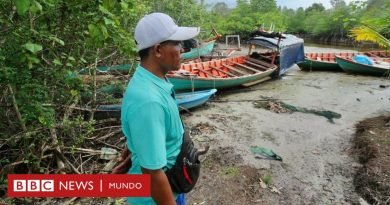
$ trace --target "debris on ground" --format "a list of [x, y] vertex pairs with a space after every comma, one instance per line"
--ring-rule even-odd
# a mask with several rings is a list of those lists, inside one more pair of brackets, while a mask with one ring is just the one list
[[253, 105], [257, 108], [261, 108], [269, 110], [276, 113], [291, 113], [296, 112], [307, 113], [325, 117], [329, 122], [334, 123], [333, 119], [337, 119], [341, 118], [341, 114], [332, 111], [326, 110], [317, 110], [305, 108], [298, 107], [283, 102], [270, 99], [271, 100], [263, 101], [255, 101]]
[[354, 179], [355, 190], [364, 198], [358, 202], [363, 202], [362, 205], [366, 201], [370, 204], [388, 204], [390, 200], [390, 129], [385, 125], [390, 122], [390, 116], [381, 116], [378, 117], [367, 119], [357, 124], [356, 129], [356, 133], [354, 151], [358, 157], [360, 162], [363, 165], [357, 172]]
[[281, 161], [283, 161], [281, 157], [273, 152], [271, 149], [263, 148], [265, 147], [252, 146], [250, 149], [252, 153], [252, 154], [256, 155], [260, 155], [266, 157], [268, 159], [276, 160]]
[[198, 135], [205, 134], [209, 134], [215, 131], [216, 129], [216, 127], [212, 125], [211, 125], [208, 123], [200, 123], [191, 128], [191, 135]]

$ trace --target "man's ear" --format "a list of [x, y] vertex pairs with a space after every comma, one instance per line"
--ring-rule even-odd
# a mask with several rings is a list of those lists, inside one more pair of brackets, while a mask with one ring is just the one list
[[161, 50], [162, 52], [161, 47], [162, 49], [161, 44], [158, 44], [154, 45], [152, 49], [153, 51], [153, 55], [158, 58], [160, 58], [162, 56], [161, 52]]

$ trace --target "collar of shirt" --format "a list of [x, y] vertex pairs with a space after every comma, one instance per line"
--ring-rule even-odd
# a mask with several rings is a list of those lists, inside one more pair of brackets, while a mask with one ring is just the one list
[[168, 94], [174, 97], [174, 91], [173, 86], [169, 81], [168, 79], [164, 80], [158, 77], [140, 65], [139, 64], [137, 70], [139, 74], [140, 75], [149, 80], [157, 86], [161, 88], [163, 90]]

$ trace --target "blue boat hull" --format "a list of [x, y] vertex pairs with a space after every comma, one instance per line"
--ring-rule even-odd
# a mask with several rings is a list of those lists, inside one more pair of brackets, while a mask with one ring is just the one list
[[211, 96], [217, 92], [217, 89], [209, 89], [211, 90], [200, 91], [189, 93], [185, 93], [177, 94], [176, 96], [176, 100], [179, 107], [179, 109], [184, 109], [182, 108], [188, 109], [200, 106], [201, 105], [208, 101]]
[[[192, 92], [180, 93], [176, 94], [176, 101], [180, 110], [186, 109], [190, 109], [201, 105], [208, 101], [211, 96], [217, 92], [217, 89], [209, 89], [211, 90], [207, 90]], [[101, 105], [97, 106], [96, 111], [99, 112], [120, 112], [121, 110], [121, 104], [114, 104], [110, 105]]]

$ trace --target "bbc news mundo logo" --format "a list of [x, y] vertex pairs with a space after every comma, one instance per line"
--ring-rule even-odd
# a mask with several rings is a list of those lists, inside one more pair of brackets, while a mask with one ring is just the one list
[[149, 197], [151, 194], [150, 175], [144, 174], [140, 175], [120, 174], [78, 174], [71, 174], [67, 175], [57, 174], [49, 175], [51, 174], [10, 174], [8, 177], [8, 197], [130, 197]]
[[13, 191], [16, 192], [54, 192], [54, 180], [14, 180], [13, 183]]

